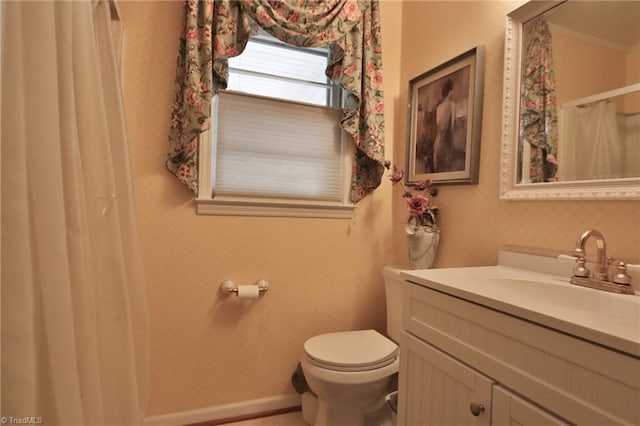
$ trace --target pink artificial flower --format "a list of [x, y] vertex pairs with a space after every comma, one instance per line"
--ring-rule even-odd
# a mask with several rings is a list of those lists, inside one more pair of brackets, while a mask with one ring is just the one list
[[394, 167], [394, 169], [393, 173], [389, 175], [389, 179], [391, 180], [393, 184], [395, 184], [402, 180], [404, 176], [404, 172]]
[[411, 216], [421, 216], [428, 208], [430, 203], [429, 199], [423, 196], [419, 195], [415, 195], [410, 198], [407, 198], [407, 203], [409, 212]]
[[415, 185], [415, 189], [418, 190], [424, 190], [430, 187], [431, 187], [432, 181], [429, 179], [427, 179], [416, 183]]

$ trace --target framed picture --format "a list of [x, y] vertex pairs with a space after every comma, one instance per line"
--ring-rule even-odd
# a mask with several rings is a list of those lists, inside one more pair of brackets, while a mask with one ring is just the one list
[[478, 46], [409, 81], [409, 105], [406, 180], [409, 185], [427, 179], [439, 184], [474, 184], [478, 182], [479, 155], [482, 117], [484, 51], [483, 46]]

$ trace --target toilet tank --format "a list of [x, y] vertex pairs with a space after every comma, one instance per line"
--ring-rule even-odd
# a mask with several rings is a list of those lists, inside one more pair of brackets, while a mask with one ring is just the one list
[[400, 276], [401, 268], [387, 266], [383, 268], [383, 273], [385, 285], [387, 320], [387, 336], [389, 337], [397, 343], [400, 343], [401, 327], [402, 301], [403, 301], [402, 290], [403, 278]]

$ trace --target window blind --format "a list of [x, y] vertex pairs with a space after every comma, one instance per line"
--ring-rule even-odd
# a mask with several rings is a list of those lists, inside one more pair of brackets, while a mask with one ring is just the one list
[[342, 202], [343, 196], [344, 171], [342, 131], [339, 126], [340, 110], [225, 91], [221, 91], [216, 98], [215, 112], [217, 116], [213, 142], [215, 155], [213, 175], [214, 195], [272, 198], [290, 198], [310, 200]]
[[332, 90], [336, 89], [325, 74], [328, 60], [328, 48], [304, 48], [287, 45], [269, 35], [262, 35], [256, 37], [252, 37], [241, 55], [229, 59], [229, 79], [227, 88], [230, 90], [320, 105], [327, 105], [331, 98]]

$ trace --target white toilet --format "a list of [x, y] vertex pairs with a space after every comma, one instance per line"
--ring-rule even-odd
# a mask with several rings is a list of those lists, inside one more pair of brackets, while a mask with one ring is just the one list
[[[399, 369], [398, 344], [374, 330], [358, 330], [353, 331], [329, 333], [316, 336], [307, 340], [304, 345], [304, 355], [301, 363], [303, 374], [308, 386], [317, 397], [311, 420], [305, 416], [305, 421], [316, 426], [356, 426], [365, 425], [365, 419], [382, 408], [385, 403], [385, 397], [395, 387], [395, 375]], [[402, 299], [402, 280], [399, 269], [385, 267], [383, 272], [384, 276], [387, 311], [387, 335], [399, 343]], [[305, 410], [305, 403], [303, 398], [303, 415]]]

